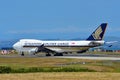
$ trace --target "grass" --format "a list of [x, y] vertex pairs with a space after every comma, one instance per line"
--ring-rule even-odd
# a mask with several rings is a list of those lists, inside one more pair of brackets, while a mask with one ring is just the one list
[[[9, 67], [13, 70], [18, 70], [20, 69], [28, 71], [28, 70], [32, 68], [35, 69], [42, 69], [44, 73], [45, 71], [46, 73], [46, 69], [51, 72], [50, 68], [51, 69], [53, 69], [56, 73], [57, 71], [58, 70], [62, 70], [57, 72], [60, 72], [65, 69], [67, 69], [69, 72], [71, 68], [72, 69], [74, 69], [73, 71], [71, 69], [71, 71], [72, 73], [74, 71], [77, 72], [77, 70], [81, 72], [83, 69], [83, 72], [87, 70], [89, 71], [87, 72], [91, 71], [100, 72], [120, 72], [120, 62], [118, 61], [108, 61], [94, 60], [90, 60], [74, 59], [68, 59], [58, 58], [60, 59], [54, 58], [0, 58], [0, 66], [4, 66]], [[57, 70], [55, 70], [56, 68]]]
[[[27, 57], [29, 58], [22, 57], [18, 58], [0, 58], [0, 66], [2, 66], [3, 70], [7, 67], [7, 69], [10, 68], [8, 69], [19, 71], [17, 72], [22, 71], [28, 71], [28, 73], [30, 69], [30, 73], [31, 72], [35, 72], [31, 70], [32, 69], [36, 70], [36, 72], [40, 72], [41, 69], [44, 72], [68, 72], [65, 70], [71, 71], [69, 72], [73, 72], [75, 71], [76, 73], [78, 69], [78, 72], [84, 71], [87, 72], [87, 71], [90, 72], [88, 71], [92, 72], [90, 71], [94, 72], [92, 71], [97, 72], [120, 72], [120, 61], [111, 61], [107, 60], [109, 61], [104, 60], [106, 61], [102, 60], [93, 60], [77, 59], [71, 59], [55, 58], [33, 58]], [[113, 54], [115, 53], [111, 53], [108, 52], [106, 53], [103, 54]], [[92, 54], [96, 54], [98, 53], [94, 53]], [[100, 54], [103, 52], [99, 53]], [[12, 54], [11, 55], [12, 57]], [[46, 71], [47, 70], [49, 71]], [[60, 70], [62, 71], [59, 71]]]
[[84, 71], [82, 72], [48, 72], [32, 73], [33, 72], [27, 73], [20, 73], [4, 74], [0, 74], [0, 78], [3, 80], [119, 80], [120, 78], [120, 61], [109, 61], [93, 60], [71, 59], [66, 59], [60, 58], [62, 59], [52, 58], [0, 58], [0, 66], [7, 66], [8, 68], [10, 67], [12, 69], [26, 69], [35, 68], [50, 69], [54, 68], [53, 69], [67, 68], [71, 69], [86, 69], [96, 71], [94, 72]]
[[68, 72], [70, 73], [66, 72], [59, 72], [61, 73], [53, 72], [52, 73], [48, 72], [46, 73], [42, 72], [40, 73], [25, 73], [27, 74], [24, 73], [20, 74], [22, 73], [16, 74], [1, 74], [0, 77], [2, 80], [119, 80], [120, 79], [119, 75], [120, 77], [120, 73], [112, 73], [104, 72], [106, 73], [96, 72]]

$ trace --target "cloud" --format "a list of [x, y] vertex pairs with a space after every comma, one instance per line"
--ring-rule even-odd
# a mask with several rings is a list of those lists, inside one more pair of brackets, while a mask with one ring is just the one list
[[7, 32], [10, 34], [34, 34], [47, 33], [47, 34], [52, 33], [73, 33], [80, 32], [87, 31], [87, 29], [80, 29], [77, 27], [70, 26], [68, 27], [64, 27], [54, 28], [48, 29], [50, 28], [42, 29], [38, 28], [40, 29], [35, 29], [21, 30], [13, 30]]
[[107, 30], [107, 31], [112, 32], [120, 32], [120, 27], [109, 27]]

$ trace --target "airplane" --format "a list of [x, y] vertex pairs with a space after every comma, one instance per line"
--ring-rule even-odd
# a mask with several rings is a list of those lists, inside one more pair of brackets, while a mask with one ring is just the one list
[[85, 52], [90, 48], [91, 48], [99, 46], [104, 45], [105, 41], [103, 40], [105, 31], [106, 31], [107, 23], [102, 23], [89, 37], [85, 40], [81, 40], [77, 41], [73, 40], [63, 40], [65, 41], [57, 40], [50, 41], [46, 40], [46, 41], [34, 39], [22, 39], [15, 43], [13, 46], [14, 49], [22, 55], [20, 56], [24, 56], [25, 53], [34, 54], [34, 55], [40, 52], [45, 52], [46, 54], [46, 56], [51, 56], [51, 52], [54, 56], [63, 56], [63, 53], [65, 53], [77, 52], [81, 53]]

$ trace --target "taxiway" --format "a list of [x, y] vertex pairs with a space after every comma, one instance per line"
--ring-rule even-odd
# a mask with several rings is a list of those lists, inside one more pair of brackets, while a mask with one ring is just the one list
[[21, 56], [17, 54], [15, 55], [0, 55], [0, 58], [71, 58], [80, 59], [84, 59], [97, 60], [120, 60], [120, 55], [114, 55], [100, 54], [81, 54], [71, 55], [57, 56], [51, 56], [47, 57], [44, 55], [29, 55]]

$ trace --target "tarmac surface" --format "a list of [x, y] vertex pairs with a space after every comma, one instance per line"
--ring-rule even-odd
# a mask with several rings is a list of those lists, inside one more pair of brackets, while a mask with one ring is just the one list
[[97, 60], [120, 60], [120, 55], [114, 55], [100, 54], [90, 54], [86, 53], [88, 54], [67, 54], [63, 56], [46, 56], [42, 54], [43, 55], [37, 55], [39, 54], [35, 55], [28, 55], [22, 56], [17, 54], [13, 55], [0, 55], [0, 58], [71, 58], [80, 59], [84, 59]]
[[116, 61], [120, 60], [120, 58], [116, 57], [97, 57], [85, 56], [80, 56], [82, 57], [78, 56], [63, 56], [61, 57], [54, 57], [57, 58], [71, 58], [80, 59], [84, 59], [97, 60], [116, 60], [114, 61], [118, 60]]

